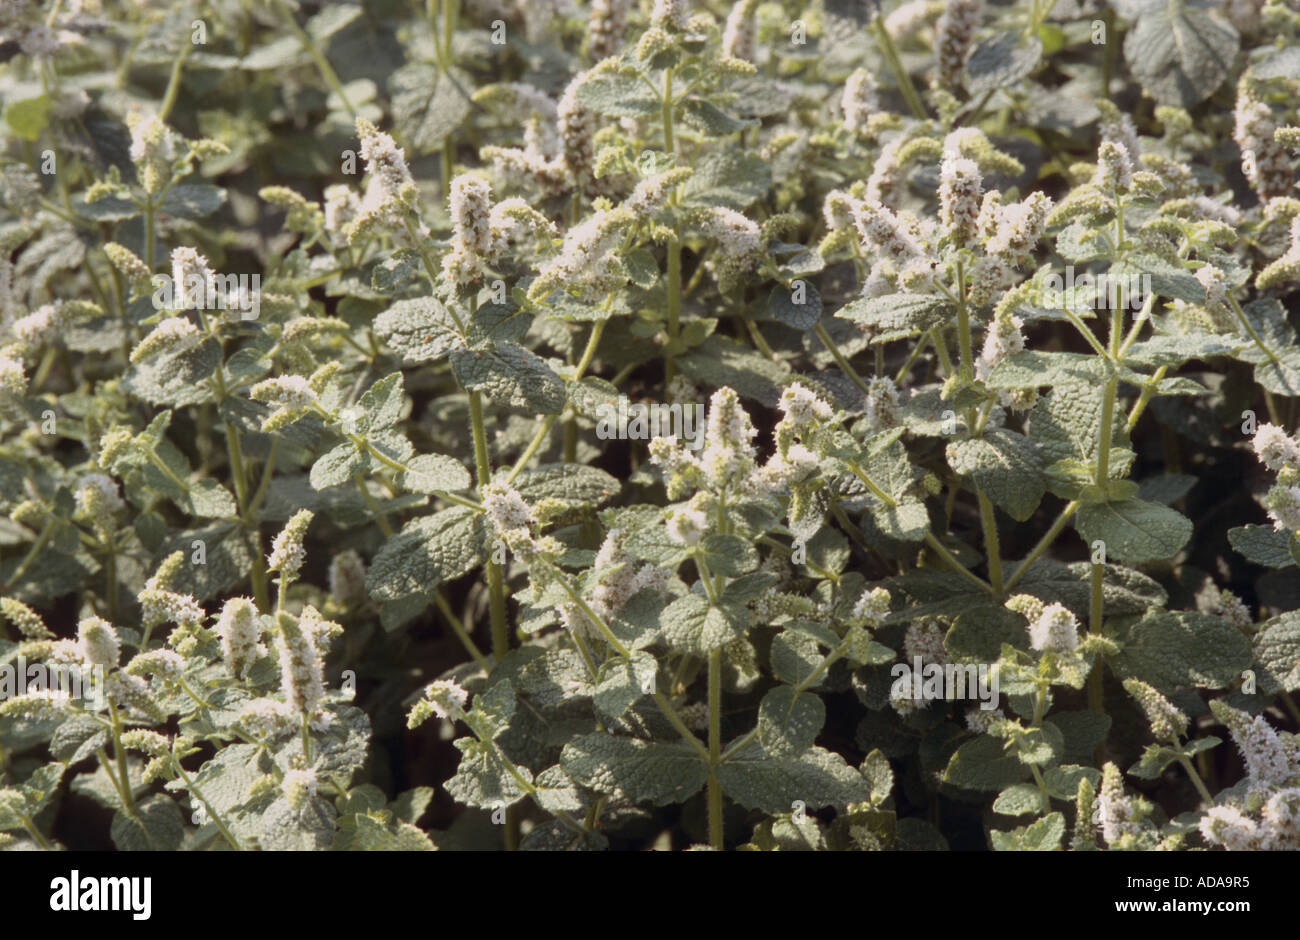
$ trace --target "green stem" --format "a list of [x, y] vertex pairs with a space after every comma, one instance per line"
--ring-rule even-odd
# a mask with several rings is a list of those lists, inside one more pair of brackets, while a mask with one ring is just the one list
[[24, 828], [42, 850], [47, 851], [53, 851], [53, 846], [43, 835], [28, 816], [19, 814], [19, 818]]
[[[1103, 608], [1103, 585], [1104, 565], [1094, 563], [1091, 568], [1089, 631], [1092, 635], [1100, 636], [1102, 632]], [[1087, 686], [1089, 709], [1096, 713], [1103, 713], [1103, 673], [1102, 658], [1098, 657], [1088, 677]]]
[[184, 64], [193, 50], [194, 46], [191, 42], [182, 44], [182, 50], [173, 64], [164, 98], [159, 110], [159, 120], [165, 123], [177, 99]]
[[1180, 753], [1178, 760], [1184, 768], [1205, 805], [1211, 807], [1214, 803], [1214, 799], [1194, 766], [1186, 755]]
[[349, 100], [337, 75], [309, 33], [299, 25], [291, 10], [281, 1], [278, 5], [295, 35], [313, 60], [320, 74], [333, 93], [337, 96], [346, 110], [355, 118], [358, 114]]
[[717, 777], [717, 768], [721, 760], [721, 649], [714, 649], [708, 653], [709, 736], [708, 740], [709, 768], [707, 788], [708, 822], [710, 845], [716, 850], [722, 850], [724, 846], [723, 808], [722, 789]]
[[1008, 591], [1020, 580], [1030, 567], [1050, 546], [1076, 511], [1081, 507], [1081, 501], [1075, 500], [1066, 504], [1057, 519], [1026, 557], [1020, 563], [1005, 583], [1004, 590]]
[[112, 727], [112, 733], [116, 763], [122, 786], [122, 795], [125, 805], [125, 810], [130, 814], [135, 815], [135, 804], [130, 782], [127, 765], [126, 752], [121, 742], [122, 725], [120, 716], [114, 704], [110, 701], [108, 705]]
[[991, 585], [962, 565], [940, 541], [930, 531], [925, 534], [925, 542], [952, 570], [984, 591], [991, 594], [996, 593]]
[[7, 593], [13, 585], [17, 583], [26, 572], [36, 557], [49, 541], [53, 534], [58, 520], [52, 515], [23, 558], [5, 583], [2, 590]]
[[814, 333], [827, 349], [838, 366], [863, 394], [869, 394], [869, 386], [854, 369], [847, 359], [839, 350], [832, 338], [820, 322], [813, 326]]
[[203, 806], [208, 817], [213, 823], [226, 841], [237, 851], [242, 851], [243, 847], [226, 825], [222, 816], [212, 806], [180, 765], [179, 760], [174, 760], [176, 769], [186, 788]]
[[[509, 651], [509, 638], [507, 629], [503, 579], [499, 565], [490, 557], [486, 564], [493, 650], [494, 657], [498, 663]], [[469, 391], [469, 404], [477, 480], [480, 491], [492, 481], [486, 437], [481, 392]]]
[[992, 504], [983, 491], [977, 488], [976, 492], [981, 516], [990, 581], [994, 594], [1001, 594], [1003, 589], [999, 543], [995, 517]]
[[899, 87], [901, 93], [913, 116], [919, 120], [925, 120], [927, 115], [910, 78], [903, 66], [896, 47], [885, 26], [883, 18], [878, 14], [872, 21], [882, 51]]
[[476, 664], [487, 674], [491, 672], [491, 664], [481, 652], [465, 628], [460, 619], [454, 613], [440, 590], [436, 589], [433, 591], [435, 604], [446, 620], [451, 628]]

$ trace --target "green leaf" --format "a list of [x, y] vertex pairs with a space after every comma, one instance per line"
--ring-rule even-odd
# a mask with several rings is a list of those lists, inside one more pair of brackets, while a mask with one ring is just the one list
[[466, 508], [452, 507], [410, 522], [398, 533], [387, 541], [375, 556], [367, 574], [367, 590], [375, 600], [390, 601], [427, 593], [444, 581], [459, 577], [476, 567], [487, 554], [487, 536], [482, 515]]
[[728, 338], [713, 335], [677, 361], [684, 374], [693, 381], [714, 386], [729, 386], [742, 396], [774, 406], [780, 396], [782, 386], [791, 372], [789, 366], [772, 360]]
[[[525, 798], [527, 792], [502, 761], [495, 746], [482, 743], [473, 737], [463, 737], [452, 742], [462, 755], [456, 774], [446, 783], [446, 790], [455, 800], [466, 805], [486, 809], [494, 809], [511, 806]], [[528, 783], [532, 784], [532, 775], [527, 768], [520, 767], [516, 770]]]
[[757, 120], [738, 119], [726, 113], [707, 100], [691, 97], [681, 104], [684, 119], [687, 124], [695, 129], [712, 136], [726, 136], [760, 124]]
[[1065, 764], [1047, 768], [1044, 772], [1044, 783], [1050, 795], [1055, 798], [1065, 800], [1076, 800], [1079, 781], [1086, 778], [1095, 788], [1099, 786], [1101, 775], [1095, 768], [1071, 764]]
[[408, 364], [440, 359], [453, 349], [464, 345], [451, 315], [440, 301], [433, 297], [421, 297], [397, 302], [375, 319], [373, 327], [376, 334]]
[[1172, 612], [1152, 610], [1129, 630], [1118, 654], [1109, 660], [1119, 679], [1135, 677], [1168, 694], [1180, 688], [1226, 688], [1240, 677], [1243, 671], [1250, 668], [1253, 658], [1249, 643], [1239, 630], [1220, 618], [1203, 613], [1187, 611]]
[[1110, 374], [1108, 364], [1092, 355], [1078, 353], [1044, 352], [1026, 350], [1004, 359], [994, 366], [984, 384], [990, 389], [1035, 388], [1045, 386], [1056, 386], [1069, 383], [1092, 383], [1106, 380]]
[[527, 349], [514, 343], [499, 343], [491, 350], [456, 348], [451, 351], [452, 371], [465, 390], [480, 390], [495, 404], [526, 408], [535, 413], [556, 414], [563, 409], [566, 399], [564, 382], [542, 359]]
[[578, 101], [600, 114], [611, 117], [642, 117], [659, 114], [661, 107], [660, 100], [654, 97], [644, 83], [635, 77], [615, 74], [602, 74], [584, 81], [577, 90]]
[[823, 661], [824, 657], [820, 650], [817, 640], [797, 630], [785, 629], [773, 639], [770, 652], [771, 663], [774, 675], [780, 681], [793, 684], [803, 683]]
[[876, 805], [881, 805], [890, 797], [894, 784], [894, 774], [888, 759], [880, 750], [876, 749], [870, 752], [860, 765], [859, 770], [867, 781], [871, 789], [870, 801]]
[[1137, 499], [1129, 499], [1120, 501], [1085, 505], [1079, 511], [1076, 524], [1080, 534], [1089, 545], [1098, 540], [1104, 542], [1108, 558], [1134, 563], [1170, 558], [1185, 545], [1193, 530], [1192, 521], [1169, 507]]
[[834, 316], [856, 323], [871, 332], [873, 344], [889, 342], [918, 335], [937, 326], [944, 321], [946, 300], [942, 296], [926, 294], [894, 293], [855, 301], [839, 309]]
[[[1029, 783], [1013, 784], [999, 793], [993, 804], [993, 812], [1007, 816], [1040, 815], [1048, 809], [1048, 802], [1035, 784]], [[1002, 833], [994, 833], [995, 838]]]
[[1037, 507], [1046, 490], [1042, 459], [1037, 445], [1025, 436], [1010, 430], [997, 428], [985, 431], [982, 437], [951, 443], [947, 449], [949, 463], [957, 473], [970, 478], [997, 505], [1018, 521], [1027, 520]]
[[469, 489], [473, 483], [468, 471], [460, 461], [450, 456], [435, 454], [418, 455], [408, 461], [407, 465], [410, 469], [402, 475], [401, 484], [404, 489], [417, 493], [432, 494], [439, 491], [454, 492]]
[[1110, 716], [1086, 710], [1080, 711], [1053, 711], [1051, 721], [1064, 735], [1065, 749], [1062, 760], [1073, 763], [1084, 763], [1093, 761], [1096, 746], [1106, 738], [1112, 723]]
[[1029, 770], [1015, 755], [1005, 753], [1002, 742], [989, 736], [980, 736], [963, 744], [953, 753], [941, 775], [943, 782], [965, 789], [984, 791], [1000, 791], [1011, 785], [1024, 781], [1029, 775]]
[[369, 465], [370, 458], [349, 441], [336, 446], [316, 460], [312, 466], [309, 479], [313, 489], [320, 490], [333, 486], [351, 483], [354, 474], [363, 472]]
[[412, 62], [392, 73], [388, 81], [395, 127], [401, 141], [423, 155], [443, 148], [446, 140], [460, 125], [469, 113], [471, 105], [469, 94], [473, 91], [472, 79], [463, 71], [453, 66], [444, 72], [426, 63]]
[[281, 37], [257, 48], [240, 60], [240, 67], [246, 70], [259, 71], [278, 69], [286, 69], [308, 60], [308, 55], [299, 39], [295, 35]]
[[1025, 827], [1020, 827], [1009, 832], [993, 831], [989, 833], [995, 851], [1059, 851], [1065, 830], [1064, 816], [1059, 812], [1054, 812]]
[[364, 11], [360, 5], [352, 3], [338, 3], [325, 7], [306, 22], [305, 29], [310, 36], [319, 42], [325, 40], [360, 17]]
[[1167, 746], [1152, 743], [1146, 745], [1140, 759], [1127, 770], [1128, 774], [1140, 779], [1151, 780], [1157, 780], [1169, 765], [1178, 759], [1179, 752]]
[[778, 756], [772, 755], [756, 742], [748, 745], [717, 767], [717, 778], [727, 796], [744, 807], [770, 814], [789, 813], [797, 801], [809, 810], [830, 806], [843, 807], [850, 803], [867, 801], [872, 793], [865, 779], [839, 755], [815, 746], [801, 753]]
[[594, 699], [595, 707], [611, 719], [621, 718], [628, 708], [641, 697], [654, 692], [657, 667], [654, 657], [642, 651], [634, 651], [630, 659], [615, 657], [602, 664], [598, 673]]
[[699, 557], [703, 559], [713, 574], [735, 577], [751, 572], [758, 566], [759, 558], [757, 549], [747, 540], [734, 535], [711, 534], [703, 539], [699, 548]]
[[48, 124], [51, 106], [49, 98], [44, 94], [35, 97], [18, 100], [10, 99], [6, 104], [4, 110], [4, 120], [17, 137], [26, 141], [36, 141]]
[[1297, 563], [1292, 551], [1293, 537], [1289, 531], [1278, 531], [1272, 526], [1250, 524], [1228, 530], [1228, 539], [1233, 548], [1253, 563], [1272, 568], [1285, 568]]
[[979, 43], [971, 52], [965, 64], [965, 85], [970, 94], [976, 96], [1007, 86], [1030, 74], [1038, 64], [1042, 53], [1042, 44], [1035, 35], [1024, 39], [1021, 31], [1013, 30], [998, 34]]
[[1268, 695], [1279, 691], [1292, 692], [1300, 688], [1300, 611], [1289, 611], [1262, 623], [1254, 639], [1254, 656], [1263, 673], [1260, 677], [1261, 691]]
[[743, 635], [748, 625], [748, 613], [741, 605], [722, 599], [716, 606], [700, 594], [691, 593], [678, 598], [663, 609], [660, 620], [663, 639], [675, 650], [700, 655], [727, 645]]
[[209, 478], [201, 478], [191, 481], [185, 498], [176, 501], [192, 515], [199, 518], [226, 519], [237, 517], [238, 511], [234, 498], [222, 485]]
[[823, 309], [820, 295], [816, 289], [806, 281], [802, 281], [802, 302], [796, 302], [795, 295], [790, 289], [783, 285], [774, 286], [769, 296], [768, 305], [772, 315], [783, 324], [799, 331], [809, 331], [820, 321]]
[[775, 757], [788, 757], [800, 754], [812, 746], [825, 721], [826, 713], [825, 706], [819, 696], [808, 692], [797, 692], [792, 686], [780, 685], [770, 690], [760, 703], [757, 727], [758, 741], [768, 754]]
[[222, 346], [215, 338], [207, 337], [195, 347], [186, 350], [165, 352], [134, 364], [126, 372], [122, 383], [131, 394], [153, 405], [177, 406], [195, 404], [208, 400], [213, 396], [208, 381], [220, 363]]
[[219, 210], [226, 200], [226, 191], [210, 183], [187, 183], [178, 185], [169, 190], [159, 207], [161, 211], [182, 218], [194, 220], [203, 218]]
[[[1206, 299], [1205, 289], [1190, 271], [1157, 256], [1146, 254], [1131, 255], [1111, 266], [1107, 273], [1116, 284], [1141, 284], [1143, 278], [1149, 278], [1152, 292], [1160, 296], [1195, 304], [1204, 304]], [[1137, 291], [1130, 291], [1127, 297], [1119, 295], [1121, 301], [1126, 300], [1132, 305], [1141, 301]]]
[[1201, 0], [1169, 0], [1145, 6], [1125, 37], [1124, 54], [1130, 69], [1158, 104], [1190, 108], [1207, 98], [1229, 77], [1239, 44], [1238, 32], [1223, 19], [1205, 12], [1210, 4]]
[[725, 206], [739, 211], [745, 209], [767, 192], [771, 185], [771, 172], [769, 163], [755, 155], [732, 149], [721, 152], [707, 154], [692, 167], [693, 173], [683, 186], [683, 203], [692, 206]]
[[620, 492], [620, 486], [617, 480], [608, 473], [596, 467], [568, 463], [544, 464], [523, 472], [515, 480], [514, 487], [527, 501], [534, 503], [544, 500], [558, 500], [578, 506], [596, 506], [606, 503]]
[[371, 385], [358, 402], [358, 406], [362, 412], [357, 421], [357, 432], [363, 435], [370, 434], [391, 428], [401, 420], [404, 407], [403, 380], [401, 372], [393, 372]]
[[133, 816], [120, 811], [115, 813], [110, 828], [110, 834], [114, 844], [120, 851], [175, 851], [180, 848], [184, 838], [183, 815], [174, 800], [162, 794], [156, 794], [137, 804]]
[[708, 778], [708, 766], [697, 751], [684, 742], [664, 743], [599, 732], [578, 736], [563, 747], [560, 763], [566, 773], [578, 784], [601, 793], [624, 797], [635, 803], [662, 805], [683, 802], [701, 789]]
[[907, 497], [891, 507], [879, 502], [874, 503], [869, 510], [873, 521], [884, 534], [900, 541], [921, 541], [929, 530], [930, 524], [928, 513], [923, 503], [915, 498]]

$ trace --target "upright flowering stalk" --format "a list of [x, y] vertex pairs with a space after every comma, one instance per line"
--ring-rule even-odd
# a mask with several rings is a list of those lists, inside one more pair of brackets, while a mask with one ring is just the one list
[[308, 719], [316, 716], [324, 695], [323, 662], [310, 632], [304, 628], [299, 619], [287, 613], [281, 612], [277, 619], [279, 630], [277, 645], [281, 671], [281, 690], [288, 705]]
[[961, 87], [965, 58], [971, 46], [980, 15], [981, 3], [977, 0], [946, 0], [945, 8], [937, 23], [935, 44], [937, 59], [938, 79], [940, 86], [951, 91]]
[[726, 207], [716, 207], [706, 215], [702, 224], [705, 233], [716, 240], [716, 252], [713, 264], [721, 289], [725, 292], [737, 286], [745, 275], [749, 274], [757, 264], [760, 254], [761, 232], [757, 224], [740, 213]]
[[356, 242], [376, 225], [401, 226], [403, 220], [414, 205], [417, 192], [402, 148], [398, 147], [391, 136], [381, 132], [372, 123], [360, 117], [355, 124], [360, 143], [360, 155], [365, 160], [369, 183], [361, 202], [360, 209], [349, 230], [349, 241]]
[[250, 598], [233, 598], [226, 601], [219, 617], [217, 627], [223, 658], [232, 676], [242, 679], [254, 663], [268, 653], [261, 641], [261, 630], [257, 608]]
[[463, 174], [451, 180], [449, 202], [452, 225], [451, 250], [443, 257], [443, 273], [451, 282], [464, 284], [477, 279], [482, 273], [484, 261], [493, 252], [490, 221], [491, 205], [491, 188], [487, 181], [473, 175]]
[[722, 53], [724, 57], [752, 62], [756, 60], [756, 44], [757, 28], [754, 17], [757, 0], [738, 0], [732, 6], [726, 19], [722, 37]]
[[130, 156], [138, 168], [141, 184], [146, 194], [153, 196], [161, 193], [170, 181], [172, 174], [172, 163], [177, 156], [176, 137], [159, 116], [145, 116], [138, 113], [133, 113], [127, 116], [127, 125], [131, 135]]
[[280, 586], [278, 604], [279, 608], [283, 607], [285, 593], [289, 585], [296, 579], [305, 559], [304, 539], [308, 528], [314, 516], [313, 512], [303, 509], [294, 514], [273, 541], [271, 553], [267, 556], [267, 568], [280, 574]]
[[1265, 496], [1264, 503], [1276, 530], [1300, 533], [1300, 442], [1286, 434], [1284, 430], [1275, 425], [1267, 423], [1259, 426], [1252, 441], [1255, 452], [1268, 469], [1277, 471], [1276, 483]]
[[962, 246], [976, 236], [982, 193], [982, 177], [978, 164], [971, 160], [951, 151], [945, 152], [941, 166], [939, 195], [940, 209], [940, 220], [944, 228], [944, 233], [954, 245]]
[[1292, 194], [1294, 183], [1291, 161], [1284, 146], [1275, 140], [1276, 125], [1270, 107], [1258, 97], [1251, 77], [1248, 73], [1239, 81], [1234, 119], [1233, 137], [1241, 152], [1242, 172], [1263, 201]]
[[595, 62], [617, 54], [621, 50], [627, 25], [627, 17], [631, 4], [631, 0], [592, 0], [587, 25], [587, 54]]
[[1252, 790], [1269, 791], [1288, 784], [1300, 774], [1300, 766], [1297, 766], [1276, 732], [1263, 716], [1254, 716], [1216, 700], [1209, 703], [1214, 716], [1226, 725], [1246, 765], [1248, 781]]

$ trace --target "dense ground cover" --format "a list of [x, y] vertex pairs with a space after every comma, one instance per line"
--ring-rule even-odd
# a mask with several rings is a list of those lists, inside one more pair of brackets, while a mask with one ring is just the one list
[[1300, 846], [1300, 453], [1298, 12], [1285, 2], [1179, 0], [851, 3], [553, 0], [137, 3], [0, 1], [0, 410], [0, 848], [215, 848], [1278, 849]]

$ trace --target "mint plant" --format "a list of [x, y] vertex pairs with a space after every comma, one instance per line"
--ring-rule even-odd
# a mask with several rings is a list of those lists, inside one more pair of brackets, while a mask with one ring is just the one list
[[[0, 168], [0, 848], [255, 849], [1231, 850], [1300, 848], [1300, 578], [1300, 233], [1297, 14], [1282, 1], [987, 4], [971, 0], [873, 5], [603, 0], [581, 5], [179, 0], [166, 6], [62, 0], [2, 4], [5, 145]], [[83, 826], [87, 802], [104, 809], [105, 832]]]

